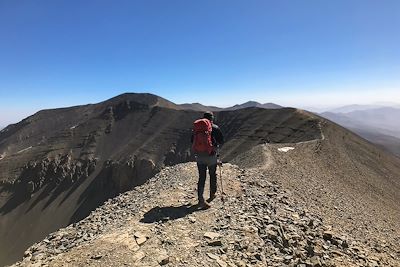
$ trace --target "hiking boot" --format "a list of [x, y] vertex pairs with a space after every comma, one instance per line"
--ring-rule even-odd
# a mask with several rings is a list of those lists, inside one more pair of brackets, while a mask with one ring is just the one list
[[211, 207], [209, 203], [207, 201], [203, 200], [199, 200], [198, 207], [202, 209], [207, 209]]
[[209, 202], [213, 201], [216, 197], [216, 193], [211, 193], [209, 199], [206, 201]]

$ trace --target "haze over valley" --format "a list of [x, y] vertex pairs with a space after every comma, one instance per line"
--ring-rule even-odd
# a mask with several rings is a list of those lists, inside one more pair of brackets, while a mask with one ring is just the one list
[[367, 105], [358, 105], [348, 106], [321, 113], [320, 115], [347, 128], [352, 131], [358, 134], [364, 138], [374, 143], [383, 147], [389, 151], [399, 156], [400, 154], [400, 108], [395, 104], [390, 106], [374, 105], [365, 106]]

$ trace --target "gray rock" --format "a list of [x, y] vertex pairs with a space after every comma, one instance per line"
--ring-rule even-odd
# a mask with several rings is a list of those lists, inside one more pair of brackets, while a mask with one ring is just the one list
[[220, 267], [227, 267], [228, 266], [227, 263], [220, 259], [217, 259], [216, 261]]
[[219, 258], [219, 256], [212, 253], [206, 253], [208, 257], [214, 260], [220, 259]]
[[209, 244], [207, 245], [212, 246], [222, 246], [223, 244], [221, 240], [213, 240], [207, 243]]
[[102, 258], [104, 256], [100, 254], [95, 254], [97, 255], [93, 255], [92, 254], [91, 259], [98, 260]]
[[322, 267], [322, 265], [319, 257], [317, 256], [313, 256], [310, 260], [312, 266], [315, 267]]
[[207, 239], [212, 239], [220, 237], [220, 234], [213, 232], [205, 232], [204, 235], [204, 237], [209, 238]]
[[159, 261], [159, 265], [165, 265], [169, 263], [170, 261], [170, 257], [167, 255], [163, 256], [162, 257]]
[[332, 239], [334, 235], [332, 231], [325, 231], [323, 234], [323, 238], [326, 240], [332, 240]]

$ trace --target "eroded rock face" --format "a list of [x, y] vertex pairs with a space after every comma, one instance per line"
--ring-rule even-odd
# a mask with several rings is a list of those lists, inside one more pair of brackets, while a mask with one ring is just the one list
[[80, 179], [84, 179], [94, 172], [96, 165], [96, 159], [94, 158], [73, 160], [70, 155], [64, 155], [51, 159], [47, 158], [40, 161], [32, 161], [25, 165], [19, 178], [14, 181], [14, 185], [19, 188], [25, 188], [27, 193], [32, 194], [36, 192], [43, 187], [49, 184], [59, 185], [61, 183], [72, 184]]
[[194, 160], [194, 158], [191, 152], [191, 146], [178, 146], [178, 147], [174, 145], [165, 155], [164, 165], [169, 166], [171, 166], [180, 163], [187, 162], [193, 160]]
[[113, 197], [119, 193], [124, 192], [142, 184], [161, 170], [162, 165], [156, 163], [150, 159], [139, 158], [134, 155], [127, 160], [119, 161], [107, 160], [102, 166], [98, 166], [95, 158], [73, 160], [70, 155], [64, 155], [51, 159], [47, 158], [41, 161], [33, 161], [28, 163], [21, 172], [21, 176], [12, 183], [7, 189], [14, 194], [25, 195], [26, 199], [31, 198], [44, 187], [48, 186], [52, 188], [64, 187], [64, 191], [71, 187], [76, 183], [80, 183], [94, 173], [96, 168], [100, 170], [94, 181], [97, 182], [92, 186], [102, 190], [98, 190], [98, 198], [103, 194], [104, 198]]
[[112, 182], [113, 188], [117, 193], [124, 192], [131, 189], [136, 186], [142, 184], [160, 170], [160, 166], [156, 166], [156, 165], [152, 160], [144, 159], [138, 159], [137, 157], [133, 157], [128, 160], [124, 162], [114, 161], [106, 161], [103, 171], [103, 175]]
[[101, 117], [105, 119], [118, 121], [122, 119], [132, 112], [149, 109], [149, 105], [133, 101], [125, 100], [127, 101], [122, 101], [112, 106], [107, 107], [102, 114]]

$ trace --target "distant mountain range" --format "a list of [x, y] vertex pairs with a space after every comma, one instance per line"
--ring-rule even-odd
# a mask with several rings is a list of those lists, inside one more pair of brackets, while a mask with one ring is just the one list
[[199, 103], [187, 103], [183, 104], [178, 105], [183, 109], [198, 111], [220, 111], [224, 109], [222, 108], [221, 108], [213, 106], [206, 106]]
[[359, 111], [376, 109], [389, 107], [396, 108], [400, 108], [400, 104], [399, 103], [389, 102], [376, 102], [378, 103], [366, 104], [354, 104], [336, 107], [326, 107], [320, 106], [322, 107], [314, 106], [303, 106], [300, 108], [316, 113], [322, 113], [326, 112], [337, 113], [347, 113], [355, 111]]
[[320, 113], [320, 115], [338, 124], [351, 130], [366, 139], [385, 148], [400, 157], [400, 108], [392, 107], [380, 107], [376, 108], [376, 105], [353, 105], [340, 108], [327, 112]]
[[241, 104], [235, 105], [231, 107], [226, 108], [225, 110], [236, 110], [246, 108], [255, 107], [269, 109], [278, 109], [283, 107], [273, 103], [267, 103], [263, 104], [253, 101], [248, 101], [248, 102]]
[[328, 111], [326, 112], [339, 113], [347, 113], [357, 111], [361, 111], [375, 109], [387, 107], [388, 106], [378, 104], [364, 105], [352, 104], [354, 105], [348, 105], [341, 107], [335, 108]]
[[242, 104], [237, 104], [233, 106], [225, 108], [223, 108], [212, 106], [206, 106], [199, 103], [190, 103], [192, 104], [187, 103], [179, 105], [182, 109], [187, 109], [199, 111], [216, 111], [235, 110], [256, 107], [260, 108], [269, 109], [278, 109], [283, 108], [282, 106], [272, 103], [266, 103], [262, 104], [258, 102], [254, 101], [249, 101]]
[[[218, 107], [214, 106], [207, 106], [200, 103], [192, 103], [176, 104], [163, 98], [159, 97], [158, 102], [156, 103], [150, 103], [153, 105], [157, 105], [176, 110], [188, 110], [199, 111], [203, 112], [208, 111], [216, 112], [221, 111], [235, 110], [255, 107], [267, 109], [279, 109], [284, 107], [273, 103], [266, 103], [262, 104], [258, 102], [254, 101], [249, 101], [242, 104], [237, 104], [233, 106], [225, 108]], [[140, 101], [149, 102], [151, 94], [138, 94], [142, 96], [141, 97]], [[116, 101], [122, 97], [132, 95], [129, 93], [125, 93], [111, 99], [109, 101]], [[8, 126], [6, 125], [0, 125], [0, 131]]]

